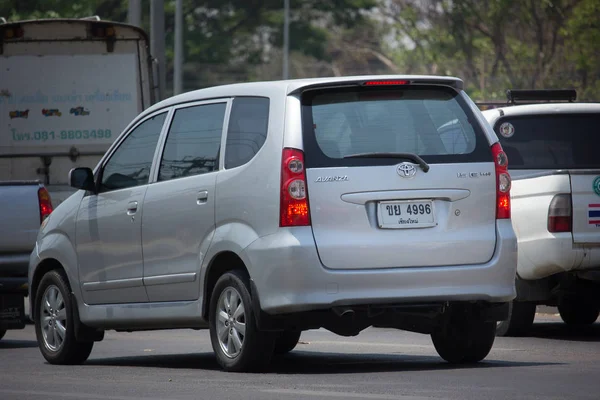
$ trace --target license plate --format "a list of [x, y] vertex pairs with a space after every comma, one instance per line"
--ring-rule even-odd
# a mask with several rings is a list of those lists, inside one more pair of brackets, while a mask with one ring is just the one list
[[437, 225], [435, 218], [435, 213], [433, 201], [429, 200], [412, 200], [410, 201], [387, 201], [378, 203], [378, 223], [380, 228], [394, 229], [419, 228], [431, 227]]

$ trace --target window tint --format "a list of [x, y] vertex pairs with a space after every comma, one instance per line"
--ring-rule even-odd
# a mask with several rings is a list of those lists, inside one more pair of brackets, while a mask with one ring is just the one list
[[100, 188], [100, 192], [127, 188], [147, 184], [158, 140], [166, 117], [166, 113], [162, 113], [144, 121], [133, 130], [118, 147], [104, 166]]
[[344, 159], [345, 156], [363, 153], [415, 153], [430, 162], [464, 162], [491, 161], [491, 156], [487, 140], [468, 107], [452, 88], [422, 87], [390, 88], [360, 88], [342, 89], [314, 92], [303, 97], [303, 108], [304, 140], [310, 150], [306, 166], [315, 167], [398, 163], [398, 159]]
[[600, 124], [600, 114], [585, 113], [585, 114], [535, 115], [503, 118], [498, 121], [494, 128], [509, 159], [509, 169], [593, 169], [600, 168], [600, 159], [593, 150], [600, 147], [600, 136], [597, 131]]
[[231, 112], [228, 129], [225, 156], [225, 168], [233, 168], [244, 164], [252, 159], [263, 145], [266, 139], [269, 113], [269, 99], [265, 98], [251, 97], [242, 97], [234, 99]]
[[218, 103], [190, 107], [176, 110], [170, 127], [161, 161], [158, 180], [161, 181], [207, 173], [218, 169], [218, 156], [220, 147], [226, 103]]

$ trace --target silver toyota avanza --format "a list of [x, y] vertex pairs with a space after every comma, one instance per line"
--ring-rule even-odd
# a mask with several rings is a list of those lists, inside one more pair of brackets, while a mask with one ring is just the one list
[[75, 168], [70, 173], [70, 184], [79, 190], [59, 206], [43, 223], [30, 261], [29, 282], [32, 315], [41, 352], [51, 364], [83, 363], [106, 330], [133, 331], [156, 329], [208, 329], [219, 366], [229, 371], [255, 370], [267, 365], [273, 356], [293, 350], [303, 330], [323, 328], [349, 337], [370, 326], [394, 328], [429, 334], [439, 355], [450, 363], [473, 363], [486, 358], [494, 342], [496, 322], [507, 318], [507, 303], [514, 298], [517, 245], [510, 218], [510, 182], [506, 156], [493, 131], [464, 90], [460, 78], [427, 76], [362, 76], [235, 84], [193, 91], [164, 100], [141, 113], [116, 140], [95, 169]]

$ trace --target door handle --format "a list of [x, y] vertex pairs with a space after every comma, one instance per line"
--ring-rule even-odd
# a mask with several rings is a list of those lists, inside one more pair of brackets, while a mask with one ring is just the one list
[[205, 190], [203, 191], [198, 192], [197, 199], [197, 204], [204, 204], [207, 202], [208, 198], [208, 191]]
[[128, 202], [127, 210], [127, 214], [130, 215], [134, 215], [137, 211], [138, 206], [138, 202], [137, 201], [133, 201], [129, 203]]

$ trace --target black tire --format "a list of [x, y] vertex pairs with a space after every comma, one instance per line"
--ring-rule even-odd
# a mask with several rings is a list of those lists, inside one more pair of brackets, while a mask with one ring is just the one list
[[[258, 330], [252, 304], [252, 297], [250, 293], [248, 278], [239, 271], [230, 271], [221, 276], [218, 280], [213, 290], [210, 302], [209, 319], [211, 342], [218, 364], [227, 372], [250, 372], [262, 370], [271, 362], [277, 333], [260, 331]], [[239, 331], [231, 329], [238, 320], [234, 318], [235, 310], [229, 310], [229, 328], [217, 321], [217, 312], [220, 307], [221, 294], [225, 297], [228, 293], [232, 293], [232, 288], [240, 296], [243, 304], [244, 312], [243, 324], [245, 328], [240, 347], [237, 354], [228, 355], [219, 340], [217, 325], [222, 328], [221, 332], [225, 333], [228, 339], [234, 335], [238, 335]]]
[[5, 336], [6, 332], [6, 330], [4, 329], [0, 329], [0, 340]]
[[509, 303], [509, 312], [508, 319], [504, 321], [499, 321], [497, 325], [496, 334], [498, 336], [524, 336], [528, 334], [534, 322], [536, 310], [536, 304], [529, 302], [519, 302], [513, 301]]
[[301, 335], [301, 331], [287, 330], [282, 332], [277, 336], [274, 349], [274, 354], [279, 355], [285, 354], [291, 351], [295, 348], [299, 341]]
[[[69, 365], [81, 364], [86, 361], [92, 350], [94, 342], [81, 342], [76, 340], [74, 330], [74, 322], [73, 309], [76, 305], [71, 302], [71, 291], [67, 279], [58, 271], [54, 270], [46, 273], [43, 277], [38, 288], [34, 304], [36, 308], [35, 317], [35, 328], [38, 344], [41, 352], [44, 357], [50, 364]], [[45, 314], [43, 305], [44, 297], [47, 291], [54, 291], [56, 288], [60, 294], [64, 308], [63, 320], [58, 314], [54, 320], [53, 326], [59, 326], [56, 322], [65, 321], [60, 323], [65, 329], [62, 342], [56, 349], [52, 349], [50, 344], [44, 337], [42, 330], [42, 319], [48, 314]]]
[[434, 346], [439, 355], [445, 360], [452, 364], [463, 364], [476, 363], [484, 359], [489, 353], [493, 345], [495, 338], [496, 323], [473, 320], [453, 318], [448, 324], [442, 325], [435, 328], [431, 335]]
[[598, 305], [588, 304], [582, 301], [572, 300], [565, 300], [558, 305], [558, 310], [562, 320], [569, 325], [591, 325], [597, 320], [600, 313], [600, 308]]

